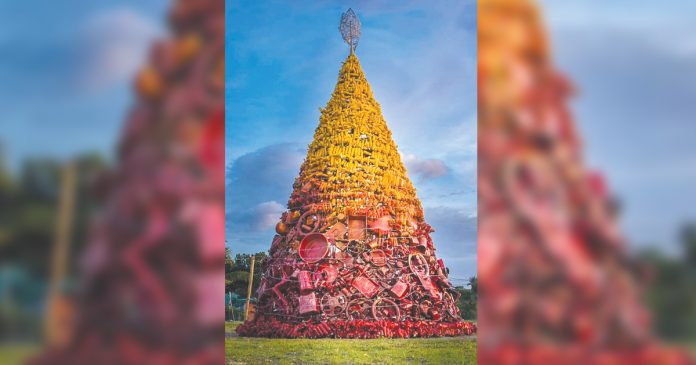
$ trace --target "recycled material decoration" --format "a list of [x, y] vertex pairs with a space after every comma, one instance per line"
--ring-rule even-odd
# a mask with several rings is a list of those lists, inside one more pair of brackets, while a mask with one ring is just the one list
[[349, 338], [454, 336], [475, 333], [475, 324], [461, 320], [456, 304], [459, 294], [448, 280], [448, 270], [437, 257], [430, 234], [434, 231], [424, 220], [423, 211], [383, 116], [353, 50], [360, 36], [360, 21], [351, 9], [342, 16], [340, 29], [344, 39], [351, 47], [351, 52], [341, 68], [333, 95], [321, 113], [319, 124], [294, 184], [287, 208], [278, 222], [263, 276], [256, 294], [258, 301], [254, 317], [238, 327], [237, 332], [242, 336], [315, 338], [322, 337]]

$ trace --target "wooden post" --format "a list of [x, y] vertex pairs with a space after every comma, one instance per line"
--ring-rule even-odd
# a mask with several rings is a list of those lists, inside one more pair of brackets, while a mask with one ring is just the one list
[[60, 190], [58, 202], [55, 238], [52, 255], [51, 270], [45, 327], [46, 342], [50, 345], [61, 345], [67, 340], [72, 313], [71, 304], [68, 298], [60, 291], [67, 273], [69, 258], [70, 243], [72, 236], [75, 205], [76, 175], [76, 166], [70, 162], [62, 169]]
[[250, 299], [252, 290], [253, 282], [254, 267], [255, 261], [255, 255], [252, 255], [251, 258], [250, 274], [249, 277], [248, 292], [246, 304], [246, 307], [245, 320], [248, 320], [250, 308]]
[[54, 290], [58, 289], [65, 277], [68, 263], [68, 255], [72, 233], [74, 213], [75, 187], [76, 181], [76, 173], [74, 164], [69, 163], [64, 168], [62, 172], [61, 187], [58, 204], [57, 214], [57, 221], [52, 262], [51, 289]]

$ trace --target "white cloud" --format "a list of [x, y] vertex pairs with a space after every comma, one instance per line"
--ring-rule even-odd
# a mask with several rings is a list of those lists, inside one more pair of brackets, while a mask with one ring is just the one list
[[145, 63], [147, 52], [154, 40], [161, 37], [164, 33], [163, 27], [154, 20], [143, 15], [129, 8], [122, 7], [96, 13], [87, 20], [83, 28], [83, 47], [86, 59], [86, 63], [81, 80], [81, 85], [89, 90], [102, 89], [124, 81], [129, 81], [136, 71]]
[[275, 201], [269, 201], [258, 204], [255, 208], [255, 212], [254, 220], [253, 224], [255, 229], [260, 230], [266, 230], [272, 228], [278, 221], [280, 216], [285, 209], [283, 205]]
[[449, 171], [449, 169], [445, 163], [441, 160], [435, 159], [421, 159], [410, 153], [409, 155], [405, 156], [403, 160], [406, 166], [408, 171], [412, 176], [416, 176], [425, 180], [435, 179], [447, 175]]

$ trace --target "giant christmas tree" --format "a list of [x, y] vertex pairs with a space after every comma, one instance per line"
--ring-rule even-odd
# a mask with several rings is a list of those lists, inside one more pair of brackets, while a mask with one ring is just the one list
[[350, 9], [342, 18], [341, 31], [351, 51], [341, 69], [333, 95], [321, 114], [320, 121], [289, 200], [287, 209], [278, 223], [263, 277], [257, 292], [258, 303], [254, 317], [238, 328], [239, 335], [246, 336], [285, 337], [343, 337], [351, 338], [435, 336], [469, 334], [475, 330], [474, 324], [461, 321], [456, 303], [457, 293], [449, 282], [443, 261], [437, 258], [430, 234], [434, 230], [425, 222], [422, 208], [382, 114], [354, 52], [360, 32], [359, 21]]

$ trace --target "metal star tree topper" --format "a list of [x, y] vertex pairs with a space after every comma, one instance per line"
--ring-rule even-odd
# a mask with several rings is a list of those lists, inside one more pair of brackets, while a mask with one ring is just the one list
[[358, 17], [353, 10], [349, 8], [346, 12], [342, 14], [339, 29], [341, 33], [343, 39], [350, 47], [351, 54], [353, 53], [358, 44], [361, 34], [361, 25], [360, 21]]

